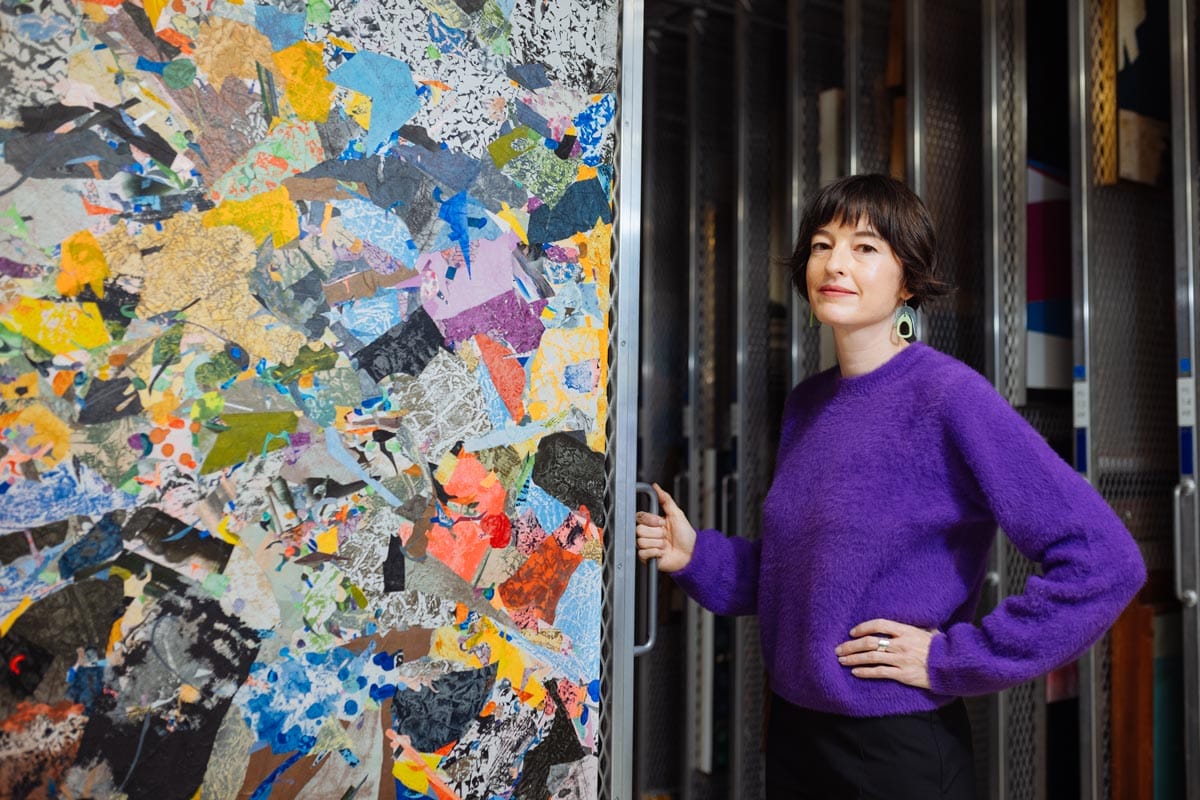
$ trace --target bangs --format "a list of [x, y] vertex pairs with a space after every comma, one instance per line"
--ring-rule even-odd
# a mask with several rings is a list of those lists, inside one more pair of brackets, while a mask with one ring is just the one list
[[896, 239], [897, 222], [895, 218], [896, 197], [886, 184], [862, 181], [843, 186], [838, 190], [822, 192], [810, 212], [806, 228], [810, 237], [817, 230], [831, 224], [838, 225], [856, 226], [860, 223], [866, 223], [879, 236], [890, 243]]

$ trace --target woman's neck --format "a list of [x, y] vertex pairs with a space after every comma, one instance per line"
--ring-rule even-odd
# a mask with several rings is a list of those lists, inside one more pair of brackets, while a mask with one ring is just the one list
[[841, 330], [835, 327], [833, 332], [836, 352], [841, 375], [848, 378], [866, 374], [881, 366], [910, 344], [907, 341], [897, 336], [889, 320], [884, 328], [877, 326], [852, 330]]

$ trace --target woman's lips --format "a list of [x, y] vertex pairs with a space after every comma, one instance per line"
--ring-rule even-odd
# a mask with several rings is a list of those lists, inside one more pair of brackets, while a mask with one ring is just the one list
[[854, 293], [849, 290], [833, 286], [820, 287], [819, 292], [823, 294], [840, 295], [850, 295]]

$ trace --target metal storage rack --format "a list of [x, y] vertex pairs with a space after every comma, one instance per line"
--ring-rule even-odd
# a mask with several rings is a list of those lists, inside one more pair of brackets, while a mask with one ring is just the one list
[[[1173, 274], [1162, 265], [1171, 262], [1174, 237], [1171, 194], [1168, 190], [1115, 181], [1115, 57], [1114, 15], [1102, 0], [1073, 0], [1070, 5], [1071, 113], [1071, 171], [1075, 314], [1075, 392], [1076, 464], [1122, 518], [1138, 542], [1149, 569], [1172, 569], [1170, 495], [1177, 469], [1177, 436], [1172, 426], [1173, 408]], [[1108, 798], [1111, 794], [1111, 654], [1107, 637], [1086, 654], [1080, 663], [1081, 785], [1083, 798]]]
[[[1131, 527], [1151, 569], [1175, 570], [1184, 613], [1189, 798], [1200, 794], [1199, 624], [1194, 600], [1200, 575], [1200, 504], [1195, 487], [1196, 427], [1193, 413], [1179, 410], [1175, 397], [1194, 406], [1194, 364], [1200, 347], [1195, 320], [1200, 178], [1195, 101], [1199, 12], [1190, 0], [1172, 0], [1174, 191], [1127, 184], [1097, 185], [1094, 175], [1108, 141], [1097, 113], [1115, 101], [1096, 78], [1107, 57], [1104, 0], [1070, 2], [1072, 221], [1075, 300], [1075, 428], [1055, 406], [1030, 405], [1026, 385], [1025, 0], [988, 0], [978, 7], [944, 0], [908, 0], [905, 4], [905, 173], [936, 217], [941, 249], [960, 293], [924, 309], [921, 337], [978, 369], [1045, 435], [1074, 434], [1076, 464]], [[686, 87], [686, 103], [674, 105], [674, 128], [660, 126], [652, 153], [686, 152], [686, 163], [662, 160], [647, 174], [646, 201], [669, 226], [668, 176], [654, 171], [687, 171], [688, 198], [672, 205], [687, 222], [687, 408], [682, 439], [648, 416], [642, 424], [657, 439], [686, 440], [688, 472], [680, 491], [694, 523], [757, 536], [757, 510], [770, 479], [768, 418], [759, 412], [771, 401], [760, 375], [769, 356], [770, 331], [763, 308], [772, 234], [763, 227], [761, 186], [787, 158], [792, 236], [803, 199], [817, 188], [818, 91], [841, 85], [845, 92], [845, 172], [889, 171], [892, 121], [880, 110], [888, 40], [888, 0], [788, 0], [785, 18], [763, 13], [782, 4], [679, 0], [679, 25], [659, 32], [663, 56], [649, 71], [686, 63], [677, 80]], [[684, 742], [683, 797], [761, 797], [761, 667], [753, 621], [732, 624], [727, 775], [713, 769], [716, 623], [691, 603], [681, 633], [687, 648], [684, 714], [691, 740]], [[972, 704], [981, 798], [1046, 798], [1046, 709], [1044, 681], [1034, 681]], [[1080, 779], [1087, 799], [1110, 797], [1108, 692], [1110, 657], [1104, 642], [1081, 661]], [[786, 149], [763, 138], [764, 79], [774, 67], [759, 57], [776, 40], [787, 44]], [[984, 610], [1020, 590], [1036, 569], [1002, 537], [995, 551]], [[803, 301], [792, 299], [790, 383], [817, 371], [819, 346]], [[671, 240], [662, 230], [646, 229], [648, 263], [670, 259]], [[737, 340], [722, 339], [719, 301], [736, 296]], [[656, 336], [654, 325], [682, 309], [663, 304], [642, 323], [642, 338]], [[1177, 540], [1171, 541], [1171, 491], [1178, 481]], [[642, 755], [644, 772], [664, 767], [675, 757]], [[646, 277], [658, 297], [671, 292], [666, 274]], [[710, 102], [720, 94], [735, 98], [736, 125], [729, 124], [729, 107]], [[657, 453], [645, 456], [647, 474], [669, 469]], [[1175, 273], [1133, 267], [1171, 260]]]
[[1182, 639], [1183, 653], [1185, 798], [1200, 797], [1200, 608], [1197, 603], [1200, 592], [1200, 505], [1197, 501], [1196, 476], [1197, 431], [1195, 409], [1195, 367], [1200, 350], [1200, 341], [1197, 337], [1197, 281], [1200, 275], [1200, 120], [1197, 116], [1197, 93], [1200, 81], [1200, 10], [1191, 0], [1171, 0], [1170, 13], [1172, 77], [1172, 136], [1175, 264], [1177, 421], [1179, 441], [1178, 481], [1174, 494], [1173, 566], [1175, 594], [1182, 606]]

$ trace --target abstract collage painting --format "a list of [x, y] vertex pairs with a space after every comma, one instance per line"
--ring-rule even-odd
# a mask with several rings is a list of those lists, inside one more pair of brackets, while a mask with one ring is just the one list
[[598, 792], [606, 436], [618, 31], [614, 0], [0, 0], [0, 753], [2, 798], [440, 798], [595, 798]]

